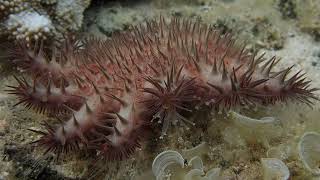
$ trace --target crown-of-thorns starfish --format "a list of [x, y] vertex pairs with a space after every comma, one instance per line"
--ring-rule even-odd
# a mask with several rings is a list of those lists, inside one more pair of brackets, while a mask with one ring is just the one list
[[65, 113], [60, 123], [54, 125], [48, 122], [44, 122], [45, 130], [32, 130], [42, 136], [36, 143], [58, 154], [68, 152], [80, 148], [85, 148], [96, 151], [106, 159], [124, 159], [134, 152], [149, 129], [162, 126], [161, 136], [165, 135], [170, 125], [176, 123], [195, 125], [198, 122], [192, 122], [185, 116], [197, 110], [195, 107], [209, 106], [213, 108], [228, 109], [238, 106], [260, 104], [265, 105], [294, 100], [312, 105], [311, 99], [317, 99], [313, 93], [317, 89], [309, 87], [310, 83], [301, 71], [289, 77], [290, 67], [274, 73], [273, 68], [279, 61], [276, 57], [267, 60], [263, 54], [250, 53], [244, 45], [239, 45], [231, 34], [223, 34], [218, 29], [196, 21], [173, 19], [168, 24], [162, 17], [147, 22], [143, 25], [131, 27], [130, 30], [113, 35], [110, 39], [102, 40], [91, 38], [84, 40], [75, 40], [68, 38], [50, 50], [44, 48], [43, 43], [37, 41], [33, 47], [28, 47], [26, 43], [20, 42], [10, 50], [11, 59], [18, 66], [31, 75], [32, 83], [24, 78], [17, 78], [18, 86], [10, 86], [9, 92], [16, 95], [19, 99], [18, 104], [25, 104], [27, 108], [32, 108], [41, 113]]

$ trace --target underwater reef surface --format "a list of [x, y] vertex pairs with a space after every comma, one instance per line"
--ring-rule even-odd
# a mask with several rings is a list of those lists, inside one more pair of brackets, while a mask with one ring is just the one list
[[[317, 101], [312, 109], [303, 105], [283, 104], [272, 107], [258, 107], [254, 110], [240, 109], [236, 111], [240, 114], [252, 118], [272, 117], [277, 120], [275, 127], [263, 132], [260, 126], [248, 127], [237, 123], [232, 113], [227, 116], [215, 114], [205, 118], [202, 112], [192, 118], [199, 119], [210, 119], [210, 121], [187, 130], [183, 127], [173, 127], [164, 138], [154, 137], [148, 144], [144, 145], [126, 161], [103, 164], [98, 170], [107, 175], [100, 179], [132, 179], [155, 178], [152, 172], [152, 163], [156, 155], [166, 150], [175, 150], [181, 153], [206, 141], [208, 147], [200, 154], [206, 171], [216, 167], [221, 169], [220, 175], [226, 179], [261, 179], [265, 176], [261, 158], [276, 158], [282, 160], [288, 168], [292, 179], [310, 179], [314, 177], [306, 168], [300, 157], [298, 145], [300, 140], [304, 133], [310, 131], [319, 132], [320, 124], [317, 118], [319, 114], [319, 105]], [[167, 19], [176, 16], [183, 18], [194, 19], [201, 17], [201, 21], [214, 25], [227, 32], [234, 32], [240, 40], [247, 40], [251, 50], [262, 48], [261, 52], [266, 52], [266, 57], [270, 58], [274, 55], [283, 58], [275, 68], [281, 68], [290, 66], [294, 64], [293, 73], [301, 69], [307, 73], [308, 79], [312, 80], [312, 87], [320, 87], [319, 72], [320, 49], [317, 40], [316, 20], [313, 15], [305, 15], [301, 9], [308, 5], [301, 6], [298, 1], [248, 1], [250, 0], [176, 2], [159, 0], [151, 2], [120, 2], [114, 1], [106, 3], [96, 2], [85, 13], [83, 33], [103, 37], [109, 36], [114, 32], [121, 31], [149, 19], [162, 15]], [[79, 156], [56, 162], [49, 157], [43, 157], [40, 150], [27, 144], [38, 139], [38, 135], [26, 129], [37, 129], [42, 121], [48, 117], [37, 114], [20, 106], [12, 106], [17, 102], [15, 98], [6, 94], [4, 85], [14, 85], [14, 79], [12, 75], [20, 72], [7, 72], [6, 65], [2, 64], [4, 72], [1, 78], [0, 148], [3, 153], [1, 155], [3, 160], [0, 164], [0, 175], [5, 179], [40, 179], [44, 177], [51, 179], [68, 178], [72, 179], [80, 177], [90, 168], [85, 158], [79, 160]], [[167, 168], [167, 178], [175, 179], [175, 172]], [[302, 17], [308, 19], [313, 25], [301, 26]], [[310, 28], [313, 30], [306, 30], [305, 26]], [[185, 158], [190, 161], [191, 156]]]

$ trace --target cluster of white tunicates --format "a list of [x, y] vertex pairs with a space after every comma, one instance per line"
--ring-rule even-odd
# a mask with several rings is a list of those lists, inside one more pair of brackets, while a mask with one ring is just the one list
[[196, 157], [191, 158], [189, 162], [188, 161], [188, 166], [191, 167], [191, 171], [190, 169], [187, 174], [184, 176], [184, 180], [196, 180], [194, 179], [201, 180], [216, 180], [220, 179], [220, 172], [221, 172], [220, 168], [213, 168], [208, 171], [205, 174], [204, 169], [204, 167], [202, 159], [198, 156], [194, 156]]
[[[264, 180], [287, 180], [292, 178], [311, 179], [319, 179], [320, 175], [320, 134], [316, 132], [305, 132], [305, 129], [301, 129], [298, 133], [295, 130], [291, 135], [286, 131], [286, 127], [282, 118], [268, 117], [254, 118], [232, 111], [228, 112], [228, 123], [227, 130], [223, 131], [223, 136], [228, 135], [229, 139], [233, 138], [237, 140], [241, 139], [244, 141], [241, 147], [246, 146], [246, 142], [249, 138], [256, 139], [260, 139], [262, 143], [265, 141], [267, 145], [262, 148], [260, 159], [260, 165], [261, 171], [257, 171], [258, 177]], [[171, 150], [166, 150], [155, 157], [152, 166], [152, 171], [148, 174], [147, 179], [168, 180], [168, 179], [179, 180], [206, 180], [217, 179], [221, 180], [230, 178], [230, 169], [223, 170], [216, 166], [216, 162], [210, 156], [212, 149], [205, 141], [193, 148], [175, 151]], [[224, 160], [224, 155], [234, 151], [242, 151], [238, 149], [222, 151]], [[250, 152], [244, 150], [243, 156], [250, 156]], [[293, 176], [298, 171], [303, 171], [297, 176]], [[288, 137], [288, 141], [281, 139], [284, 137]], [[203, 159], [204, 155], [210, 159]], [[239, 135], [241, 138], [234, 138]], [[228, 131], [233, 129], [237, 131]], [[206, 168], [213, 166], [213, 168]], [[300, 162], [298, 158], [300, 156]], [[210, 164], [211, 160], [213, 164]], [[301, 135], [304, 131], [305, 133]]]
[[[208, 146], [207, 143], [201, 143], [201, 144], [190, 150], [190, 152], [187, 152], [188, 156], [195, 155], [189, 159], [186, 158], [177, 151], [169, 150], [164, 151], [157, 155], [154, 160], [152, 166], [152, 172], [156, 179], [157, 180], [173, 179], [176, 180], [220, 180], [224, 179], [221, 173], [221, 169], [218, 167], [212, 168], [206, 171], [205, 170], [204, 164], [201, 158], [202, 150], [206, 149], [205, 146]], [[282, 180], [288, 180], [290, 176], [290, 173], [288, 168], [284, 162], [276, 158], [261, 158], [261, 162], [263, 177], [264, 180], [275, 180], [273, 179]], [[194, 150], [199, 149], [199, 152]]]
[[[207, 171], [205, 171], [204, 165], [202, 160], [200, 156], [203, 154], [203, 151], [207, 151], [207, 143], [202, 143], [191, 150], [186, 150], [181, 154], [185, 154], [185, 157], [178, 152], [177, 151], [169, 150], [162, 152], [156, 156], [153, 162], [152, 166], [152, 170], [153, 174], [156, 178], [156, 180], [161, 180], [168, 179], [170, 176], [172, 179], [191, 180], [216, 180], [220, 179], [220, 168], [213, 168]], [[192, 157], [189, 159], [185, 158], [187, 157]]]
[[[278, 179], [285, 180], [289, 179], [290, 173], [288, 168], [282, 160], [286, 160], [290, 158], [295, 153], [292, 151], [297, 151], [300, 159], [306, 171], [305, 175], [309, 178], [318, 179], [320, 176], [320, 134], [315, 132], [305, 132], [301, 137], [297, 147], [295, 143], [289, 144], [280, 144], [279, 146], [271, 147], [267, 152], [267, 158], [262, 158], [261, 161], [264, 173], [264, 179], [267, 180]], [[307, 175], [311, 173], [311, 176]]]
[[[296, 154], [299, 154], [299, 157], [303, 165], [306, 170], [306, 175], [311, 174], [313, 177], [318, 178], [320, 177], [320, 134], [316, 132], [305, 132], [300, 138], [299, 143], [292, 141], [285, 143], [280, 144], [276, 146], [269, 146], [268, 141], [272, 138], [281, 137], [282, 125], [280, 121], [273, 117], [266, 117], [257, 119], [246, 116], [230, 110], [228, 116], [236, 127], [235, 129], [239, 132], [240, 135], [246, 139], [251, 137], [255, 139], [259, 139], [266, 144], [267, 152], [266, 151], [267, 158], [261, 158], [261, 162], [263, 173], [264, 180], [270, 180], [274, 179], [287, 180], [290, 176], [290, 172], [287, 166], [284, 162], [285, 161], [292, 158], [296, 159]], [[234, 134], [230, 136], [234, 137]]]
[[[201, 156], [209, 152], [209, 145], [204, 142], [193, 148], [184, 150], [180, 152], [169, 150], [164, 151], [157, 155], [154, 160], [152, 166], [152, 172], [156, 180], [172, 179], [179, 180], [219, 180], [224, 178], [220, 168], [217, 167], [206, 170]], [[282, 144], [278, 146], [272, 147], [267, 151], [267, 157], [261, 158], [262, 178], [264, 180], [288, 180], [290, 177], [290, 172], [288, 167], [285, 162], [292, 154], [293, 149], [298, 150], [300, 158], [306, 170], [311, 173], [315, 177], [320, 177], [320, 134], [315, 132], [306, 132], [300, 139], [298, 146], [291, 144], [286, 145]]]
[[[305, 169], [312, 175], [314, 179], [318, 179], [320, 176], [320, 134], [315, 132], [306, 132], [301, 137], [297, 148], [300, 159]], [[288, 167], [279, 159], [288, 159], [293, 150], [291, 145], [278, 145], [280, 146], [270, 148], [267, 153], [267, 157], [278, 157], [276, 158], [262, 158], [261, 161], [263, 167], [264, 173], [264, 179], [266, 180], [279, 179], [288, 180], [290, 175]]]

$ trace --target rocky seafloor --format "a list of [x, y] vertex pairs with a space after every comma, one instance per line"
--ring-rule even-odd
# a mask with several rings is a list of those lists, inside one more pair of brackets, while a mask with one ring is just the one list
[[[236, 121], [240, 118], [231, 112], [226, 116], [215, 112], [209, 117], [202, 117], [200, 112], [192, 118], [208, 118], [208, 122], [189, 129], [178, 127], [172, 128], [164, 139], [154, 138], [150, 143], [146, 144], [128, 159], [121, 162], [110, 162], [102, 164], [97, 171], [101, 171], [104, 176], [92, 176], [92, 179], [156, 179], [152, 170], [152, 163], [158, 154], [164, 151], [173, 150], [179, 152], [185, 159], [187, 164], [184, 168], [176, 167], [180, 163], [176, 160], [163, 171], [163, 179], [183, 179], [195, 167], [187, 165], [193, 157], [201, 157], [203, 171], [207, 172], [213, 168], [220, 168], [220, 179], [282, 179], [283, 175], [267, 176], [268, 172], [262, 162], [266, 158], [276, 158], [281, 161], [287, 166], [290, 173], [290, 179], [320, 179], [320, 175], [310, 171], [302, 159], [299, 144], [303, 135], [307, 132], [320, 133], [320, 105], [317, 101], [312, 108], [299, 104], [283, 104], [270, 107], [258, 107], [251, 111], [244, 109], [237, 112], [251, 118], [258, 119], [264, 117], [277, 121], [272, 126], [255, 124], [242, 124]], [[215, 25], [225, 31], [231, 31], [241, 40], [247, 40], [250, 49], [260, 49], [265, 52], [267, 57], [277, 56], [282, 58], [277, 68], [294, 65], [293, 72], [303, 68], [314, 87], [320, 87], [320, 3], [316, 0], [196, 0], [110, 1], [104, 1], [92, 1], [90, 7], [84, 12], [84, 20], [81, 34], [102, 37], [110, 36], [114, 32], [125, 30], [148, 19], [155, 18], [161, 15], [168, 19], [172, 16], [195, 19], [200, 18], [203, 22]], [[0, 179], [80, 179], [88, 170], [88, 162], [80, 155], [55, 162], [50, 155], [43, 157], [40, 151], [29, 143], [38, 138], [33, 132], [26, 130], [30, 128], [39, 127], [42, 120], [47, 118], [21, 106], [12, 107], [17, 101], [15, 97], [7, 95], [5, 91], [6, 86], [14, 83], [12, 76], [20, 72], [7, 65], [6, 61], [1, 61], [0, 92]], [[312, 167], [320, 169], [320, 139], [314, 138]], [[193, 179], [201, 179], [207, 176], [201, 175]]]

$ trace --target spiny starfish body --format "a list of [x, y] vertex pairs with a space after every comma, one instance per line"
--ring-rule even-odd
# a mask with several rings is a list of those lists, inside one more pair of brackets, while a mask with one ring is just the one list
[[276, 57], [267, 60], [264, 56], [249, 52], [244, 45], [240, 46], [231, 34], [223, 34], [212, 26], [187, 20], [173, 19], [168, 23], [161, 19], [148, 21], [145, 25], [136, 26], [127, 31], [114, 35], [110, 39], [102, 40], [91, 38], [81, 41], [75, 41], [68, 38], [50, 51], [46, 50], [40, 42], [29, 48], [24, 43], [20, 43], [10, 51], [13, 62], [27, 72], [32, 75], [33, 83], [23, 78], [16, 78], [19, 84], [17, 87], [10, 86], [9, 92], [16, 95], [23, 104], [40, 112], [53, 113], [64, 112], [64, 117], [59, 125], [53, 125], [48, 122], [44, 123], [46, 130], [41, 131], [33, 130], [42, 136], [36, 143], [58, 154], [81, 148], [93, 149], [106, 159], [124, 159], [134, 152], [147, 132], [151, 129], [162, 125], [161, 137], [165, 135], [170, 125], [177, 122], [193, 126], [196, 122], [192, 122], [184, 115], [197, 111], [197, 107], [207, 106], [219, 109], [228, 109], [238, 106], [261, 104], [266, 105], [289, 100], [295, 100], [310, 104], [312, 99], [316, 98], [313, 93], [316, 89], [309, 88], [310, 81], [305, 80], [303, 73], [299, 72], [287, 78], [292, 67], [277, 72], [273, 72], [273, 67], [279, 61]]

